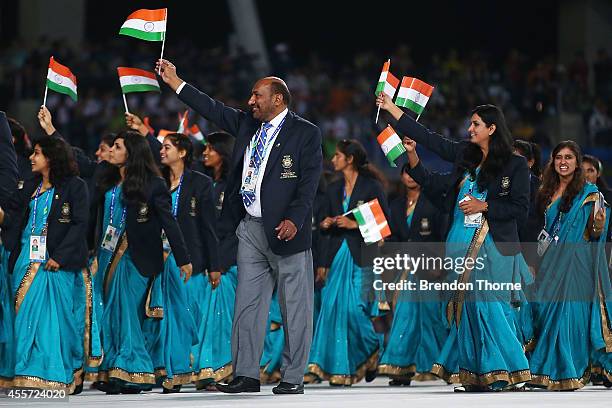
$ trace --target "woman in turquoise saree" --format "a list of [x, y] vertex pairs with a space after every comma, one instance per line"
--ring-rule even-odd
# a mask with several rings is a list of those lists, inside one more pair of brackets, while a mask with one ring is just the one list
[[8, 273], [8, 258], [10, 254], [6, 250], [2, 244], [0, 247], [0, 388], [9, 388], [14, 374], [14, 338], [13, 334], [14, 316], [14, 312], [11, 301], [10, 276]]
[[153, 285], [155, 279], [164, 269], [161, 232], [165, 231], [183, 278], [190, 278], [192, 269], [181, 232], [171, 212], [172, 201], [166, 185], [155, 164], [149, 147], [144, 137], [129, 131], [117, 135], [109, 154], [109, 166], [99, 181], [93, 203], [92, 214], [96, 215], [90, 227], [90, 244], [96, 249], [98, 272], [103, 278], [103, 310], [100, 320], [104, 358], [94, 379], [98, 381], [97, 388], [110, 394], [123, 393], [138, 393], [143, 389], [147, 389], [156, 383], [153, 359], [147, 348], [147, 333], [151, 333], [151, 325], [159, 324], [158, 318], [163, 316], [163, 299], [161, 285]]
[[387, 218], [388, 214], [385, 195], [381, 183], [367, 163], [365, 150], [358, 141], [352, 139], [340, 141], [332, 161], [336, 171], [342, 172], [343, 178], [329, 186], [327, 193], [327, 205], [324, 218], [321, 223], [322, 233], [329, 236], [326, 257], [322, 263], [325, 267], [318, 268], [317, 280], [326, 281], [321, 293], [321, 308], [316, 325], [307, 368], [308, 379], [313, 376], [329, 381], [330, 385], [342, 385], [349, 386], [360, 381], [367, 375], [366, 380], [372, 380], [375, 376], [380, 347], [379, 336], [375, 331], [371, 319], [378, 315], [378, 304], [370, 300], [364, 291], [374, 272], [361, 264], [361, 247], [363, 240], [356, 221], [344, 215], [358, 205], [377, 199]]
[[588, 383], [590, 375], [591, 353], [593, 352], [604, 366], [612, 351], [612, 337], [610, 337], [609, 312], [610, 281], [604, 249], [607, 226], [605, 208], [595, 208], [600, 205], [597, 187], [585, 181], [581, 164], [582, 154], [578, 145], [572, 141], [560, 142], [554, 149], [545, 172], [537, 200], [540, 213], [545, 217], [544, 229], [550, 238], [541, 240], [539, 244], [540, 252], [543, 256], [537, 276], [536, 300], [532, 303], [536, 336], [536, 345], [530, 357], [530, 365], [533, 376], [530, 385], [548, 389], [567, 391], [579, 389]]
[[6, 211], [0, 211], [4, 245], [11, 255], [8, 261], [7, 270], [12, 272], [10, 286], [14, 320], [12, 349], [14, 353], [12, 386], [21, 388], [62, 389], [74, 394], [82, 389], [82, 374], [84, 358], [83, 333], [78, 330], [83, 317], [75, 312], [75, 283], [87, 264], [86, 236], [88, 216], [87, 188], [85, 182], [76, 176], [78, 172], [71, 148], [60, 138], [45, 138], [37, 142], [30, 158], [35, 176], [16, 192], [7, 205]]
[[[376, 103], [398, 120], [396, 129], [432, 151], [444, 159], [456, 163], [449, 177], [450, 183], [436, 183], [415, 154], [409, 156], [411, 169], [409, 173], [425, 190], [430, 189], [446, 196], [447, 211], [450, 217], [446, 239], [446, 258], [455, 259], [448, 280], [466, 285], [448, 293], [450, 299], [446, 308], [446, 316], [450, 329], [450, 333], [431, 371], [448, 382], [458, 382], [464, 385], [455, 391], [485, 391], [506, 389], [531, 379], [529, 367], [522, 345], [518, 340], [511, 302], [522, 293], [513, 285], [530, 283], [531, 276], [520, 252], [518, 225], [529, 211], [529, 173], [525, 159], [512, 153], [512, 139], [501, 110], [493, 105], [482, 105], [473, 109], [469, 128], [470, 140], [461, 142], [448, 139], [422, 126], [391, 102], [389, 97], [381, 93]], [[463, 163], [474, 144], [480, 148], [483, 158], [478, 168], [466, 168]], [[482, 287], [478, 280], [500, 285], [496, 291]]]
[[[237, 280], [236, 256], [237, 252], [237, 239], [235, 235], [220, 244], [219, 252], [224, 251], [227, 265], [223, 265], [225, 270], [222, 274], [213, 271], [202, 277], [199, 286], [191, 285], [193, 298], [197, 303], [198, 310], [195, 316], [198, 327], [198, 343], [193, 352], [196, 388], [217, 391], [215, 384], [227, 380], [233, 373], [231, 350], [231, 338]], [[213, 180], [214, 221], [219, 220], [223, 204], [226, 179], [230, 166], [231, 155], [235, 139], [230, 135], [223, 132], [214, 132], [206, 136], [207, 143], [203, 154], [205, 167]]]

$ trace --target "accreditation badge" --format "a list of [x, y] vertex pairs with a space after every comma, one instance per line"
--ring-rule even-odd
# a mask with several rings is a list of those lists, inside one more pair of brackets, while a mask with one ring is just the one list
[[162, 234], [161, 234], [163, 250], [166, 252], [170, 252], [171, 250], [171, 248], [166, 234], [164, 230], [162, 230]]
[[30, 262], [43, 262], [46, 258], [46, 236], [42, 235], [32, 235], [30, 238]]
[[247, 192], [254, 193], [256, 189], [257, 180], [258, 176], [258, 171], [251, 165], [249, 165], [246, 176], [243, 181], [241, 191], [241, 193]]
[[113, 253], [118, 243], [119, 237], [119, 232], [116, 228], [111, 225], [110, 224], [107, 228], [102, 241], [102, 248], [107, 250]]
[[[467, 228], [477, 228], [481, 226], [482, 222], [483, 216], [482, 212], [478, 213], [477, 213], [469, 215], [465, 215], [464, 218], [464, 226]], [[470, 201], [471, 199], [467, 196], [466, 196], [461, 200], [460, 199], [459, 204], [466, 201]]]
[[544, 229], [542, 229], [537, 238], [537, 252], [540, 257], [542, 257], [550, 245], [553, 240], [553, 237]]

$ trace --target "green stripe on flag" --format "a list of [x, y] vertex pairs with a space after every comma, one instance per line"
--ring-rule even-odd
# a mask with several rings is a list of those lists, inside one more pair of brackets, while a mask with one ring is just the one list
[[392, 167], [397, 167], [394, 161], [399, 157], [405, 152], [405, 149], [402, 144], [398, 144], [390, 150], [387, 154], [387, 158], [389, 162]]
[[397, 97], [395, 103], [398, 106], [402, 107], [406, 107], [408, 99], [399, 97]]
[[378, 81], [377, 87], [375, 91], [375, 95], [377, 96], [383, 91], [385, 86], [385, 82], [383, 81], [379, 82]]
[[419, 114], [421, 114], [424, 109], [424, 107], [410, 100], [406, 100], [406, 104], [404, 106], [416, 113]]
[[153, 85], [141, 84], [137, 84], [139, 85], [128, 85], [122, 86], [122, 91], [123, 93], [140, 92], [155, 91], [160, 92], [160, 88]]
[[48, 88], [56, 92], [68, 95], [69, 96], [75, 101], [77, 101], [77, 94], [67, 87], [59, 85], [54, 82], [47, 80], [47, 84]]
[[164, 32], [147, 32], [131, 28], [121, 28], [118, 34], [121, 34], [137, 38], [148, 41], [162, 41]]
[[353, 214], [356, 220], [359, 225], [365, 225], [366, 223], [361, 213], [358, 209], [354, 209], [356, 210], [353, 210]]

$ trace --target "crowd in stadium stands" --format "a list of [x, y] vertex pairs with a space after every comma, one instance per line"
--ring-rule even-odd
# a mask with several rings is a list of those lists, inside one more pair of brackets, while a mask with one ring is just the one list
[[[470, 108], [481, 103], [494, 103], [502, 108], [515, 137], [537, 142], [544, 146], [551, 145], [550, 120], [561, 112], [581, 114], [586, 146], [610, 144], [612, 140], [612, 121], [609, 109], [612, 99], [612, 57], [604, 50], [599, 50], [592, 66], [588, 65], [582, 53], [578, 52], [571, 64], [561, 65], [552, 55], [533, 60], [517, 50], [510, 51], [504, 60], [493, 60], [477, 50], [463, 55], [453, 50], [417, 59], [409, 47], [401, 45], [392, 54], [392, 70], [397, 76], [408, 75], [420, 78], [437, 87], [422, 117], [430, 128], [453, 138], [464, 138]], [[48, 105], [64, 135], [73, 143], [92, 153], [103, 131], [116, 131], [124, 126], [123, 106], [116, 70], [117, 66], [137, 67], [151, 70], [156, 59], [157, 48], [144, 43], [115, 40], [111, 44], [99, 43], [80, 46], [78, 53], [59, 43], [43, 42], [29, 49], [16, 42], [0, 52], [0, 105], [10, 107], [15, 101], [27, 99], [42, 100], [45, 74], [49, 56], [53, 55], [72, 70], [78, 78], [79, 100], [76, 104], [62, 95], [49, 93]], [[340, 138], [357, 137], [371, 153], [378, 148], [372, 135], [378, 132], [372, 121], [375, 114], [372, 103], [373, 90], [385, 57], [372, 50], [356, 54], [350, 64], [335, 64], [315, 52], [305, 58], [295, 58], [297, 51], [279, 43], [270, 53], [274, 73], [286, 79], [294, 99], [293, 110], [320, 126], [330, 147]], [[185, 41], [167, 48], [166, 56], [177, 65], [182, 77], [232, 106], [245, 105], [248, 96], [245, 92], [258, 76], [254, 68], [254, 57], [239, 51], [232, 54], [225, 48], [203, 49]], [[161, 95], [150, 94], [128, 96], [130, 110], [149, 117], [154, 128], [177, 129], [177, 113], [185, 108], [175, 96], [167, 92]], [[213, 130], [203, 119], [192, 117], [206, 133]]]

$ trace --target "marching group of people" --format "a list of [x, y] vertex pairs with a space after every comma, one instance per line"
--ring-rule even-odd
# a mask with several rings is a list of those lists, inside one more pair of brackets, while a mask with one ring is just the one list
[[[538, 146], [512, 138], [501, 109], [489, 104], [473, 109], [466, 141], [452, 141], [425, 128], [382, 93], [375, 102], [393, 117], [407, 153], [401, 172], [402, 193], [388, 204], [382, 174], [369, 163], [364, 147], [354, 139], [338, 141], [332, 163], [336, 179], [322, 173], [321, 135], [317, 127], [289, 110], [292, 96], [283, 80], [272, 76], [261, 79], [253, 87], [246, 112], [228, 107], [180, 79], [172, 63], [159, 59], [156, 70], [181, 101], [226, 132], [209, 133], [202, 155], [193, 152], [198, 145], [181, 133], [169, 133], [160, 143], [136, 115], [126, 113], [127, 131], [103, 137], [94, 161], [66, 143], [53, 125], [50, 111], [42, 106], [37, 117], [47, 136], [35, 141], [30, 156], [23, 158], [24, 130], [16, 121], [0, 117], [0, 225], [2, 232], [0, 275], [0, 387], [62, 389], [79, 394], [86, 379], [106, 394], [137, 393], [161, 385], [164, 393], [178, 392], [184, 384], [195, 383], [196, 388], [234, 393], [259, 391], [261, 382], [279, 382], [274, 394], [302, 394], [304, 382], [323, 382], [342, 387], [383, 375], [391, 377], [390, 385], [405, 386], [416, 380], [440, 379], [457, 384], [456, 391], [496, 391], [524, 389], [524, 385], [552, 390], [577, 390], [589, 382], [612, 386], [612, 291], [606, 251], [610, 213], [602, 195], [608, 196], [600, 162], [571, 141], [559, 142], [542, 170]], [[351, 209], [377, 198], [393, 233], [387, 242], [446, 243], [444, 257], [483, 259], [482, 268], [436, 274], [427, 280], [469, 283], [481, 280], [522, 283], [522, 290], [379, 293], [370, 298], [362, 293], [373, 269], [362, 257], [363, 239]], [[433, 173], [421, 162], [416, 151], [417, 143], [454, 165], [450, 173]], [[419, 278], [404, 272], [400, 279]]]

